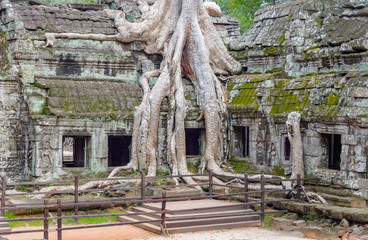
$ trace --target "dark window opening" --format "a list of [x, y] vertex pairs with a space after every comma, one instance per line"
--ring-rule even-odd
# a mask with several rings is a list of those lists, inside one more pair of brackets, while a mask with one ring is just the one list
[[63, 139], [63, 148], [62, 153], [63, 167], [86, 167], [87, 165], [87, 157], [88, 141], [88, 137], [76, 137], [64, 136]]
[[125, 166], [129, 163], [130, 159], [130, 150], [132, 138], [131, 136], [109, 136], [108, 139], [108, 166], [110, 167], [121, 166]]
[[240, 157], [245, 157], [249, 156], [249, 127], [247, 126], [235, 126], [233, 127], [234, 131], [233, 150], [233, 155]]
[[341, 144], [341, 135], [337, 134], [324, 134], [325, 142], [327, 139], [327, 143], [328, 163], [328, 167], [329, 169], [340, 170], [341, 156], [342, 145]]
[[190, 155], [195, 156], [201, 155], [201, 134], [202, 130], [200, 129], [187, 129], [185, 130], [186, 150], [186, 155]]
[[292, 163], [291, 148], [291, 144], [287, 134], [283, 134], [281, 137], [281, 164], [286, 165], [291, 165]]
[[285, 161], [290, 161], [291, 159], [291, 145], [288, 137], [283, 137], [283, 156]]

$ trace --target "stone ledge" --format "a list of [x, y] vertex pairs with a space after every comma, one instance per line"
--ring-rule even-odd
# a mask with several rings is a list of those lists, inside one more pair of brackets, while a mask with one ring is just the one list
[[305, 215], [312, 215], [330, 218], [338, 220], [347, 219], [347, 220], [362, 223], [368, 223], [368, 209], [343, 207], [326, 205], [318, 204], [313, 204], [294, 202], [289, 202], [287, 203], [275, 203], [273, 204], [275, 208], [289, 211], [294, 212]]

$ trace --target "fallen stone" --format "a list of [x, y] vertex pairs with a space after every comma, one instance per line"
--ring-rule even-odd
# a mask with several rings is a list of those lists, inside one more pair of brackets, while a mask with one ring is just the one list
[[349, 234], [347, 232], [342, 238], [342, 240], [348, 240], [349, 238]]
[[358, 236], [363, 235], [364, 232], [358, 227], [356, 227], [356, 229], [355, 227], [351, 233], [351, 235], [357, 235]]
[[293, 222], [294, 221], [289, 219], [283, 218], [272, 218], [270, 221], [271, 226], [279, 230], [280, 230], [282, 226], [292, 226]]
[[298, 221], [298, 214], [296, 213], [288, 213], [284, 215], [283, 218], [284, 218], [296, 221], [297, 219]]
[[333, 237], [334, 236], [328, 233], [321, 227], [315, 227], [307, 226], [302, 228], [301, 227], [301, 231], [307, 238], [318, 239], [324, 239], [329, 237]]
[[306, 226], [306, 222], [303, 220], [296, 220], [298, 221], [294, 221], [293, 224], [293, 225], [297, 227], [301, 227]]
[[349, 227], [349, 223], [346, 219], [342, 219], [339, 225], [342, 227], [347, 228]]
[[292, 231], [296, 230], [296, 226], [286, 225], [282, 226], [281, 225], [281, 230], [286, 231]]
[[347, 230], [345, 229], [341, 230], [338, 231], [338, 235], [341, 239], [347, 232]]

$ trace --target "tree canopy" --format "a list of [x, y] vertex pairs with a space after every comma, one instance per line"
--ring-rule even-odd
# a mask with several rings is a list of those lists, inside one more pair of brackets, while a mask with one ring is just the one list
[[261, 8], [262, 7], [269, 5], [271, 1], [269, 0], [214, 0], [221, 8], [223, 12], [224, 13], [229, 15], [238, 19], [240, 24], [241, 30], [243, 32], [245, 32], [253, 22], [255, 12]]

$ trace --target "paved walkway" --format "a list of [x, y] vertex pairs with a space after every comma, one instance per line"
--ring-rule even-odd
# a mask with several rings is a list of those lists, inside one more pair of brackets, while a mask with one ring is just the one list
[[[228, 230], [223, 230], [199, 232], [193, 233], [175, 234], [168, 237], [163, 237], [158, 235], [133, 226], [117, 226], [115, 227], [111, 227], [90, 229], [72, 230], [63, 232], [63, 240], [125, 240], [129, 239], [144, 240], [308, 240], [300, 233], [294, 232], [270, 231], [254, 227]], [[42, 239], [42, 233], [34, 233], [28, 234], [9, 235], [5, 236], [10, 240], [27, 240]], [[56, 240], [56, 232], [52, 232], [50, 235], [50, 240]], [[17, 228], [17, 230], [26, 229], [24, 228]], [[37, 229], [35, 228], [26, 228], [29, 229]]]
[[[131, 239], [144, 238], [157, 237], [158, 235], [136, 227], [128, 225], [129, 226], [119, 226], [98, 228], [82, 229], [77, 230], [63, 231], [63, 240], [124, 240]], [[26, 234], [2, 235], [10, 240], [24, 240], [43, 239], [43, 233], [30, 233]], [[57, 240], [57, 235], [56, 231], [49, 234], [50, 240]], [[26, 228], [15, 228], [15, 231], [20, 231], [26, 229], [28, 230], [33, 229], [40, 229], [38, 228], [33, 228], [30, 227]]]

